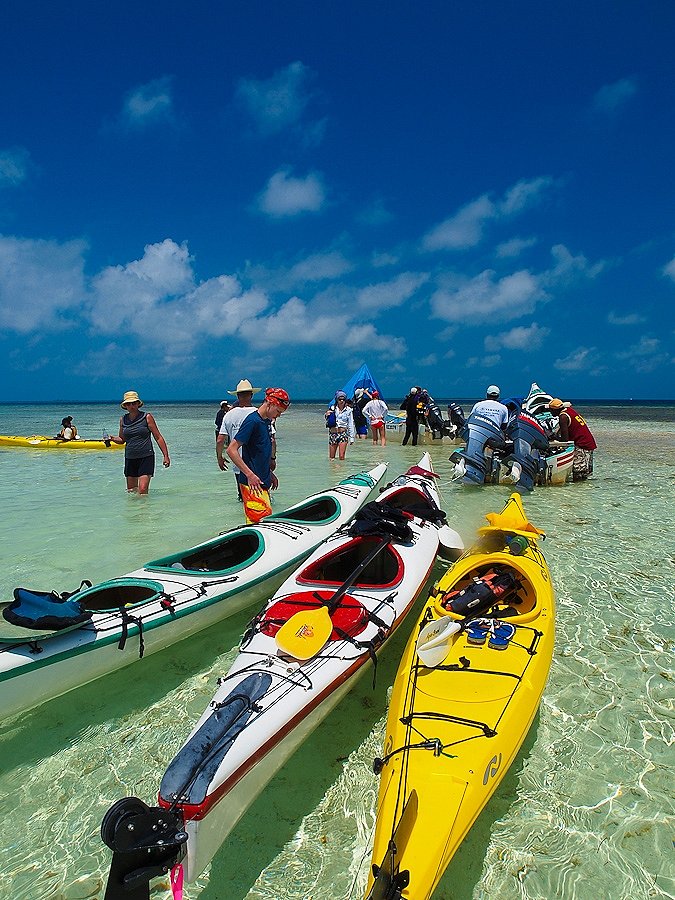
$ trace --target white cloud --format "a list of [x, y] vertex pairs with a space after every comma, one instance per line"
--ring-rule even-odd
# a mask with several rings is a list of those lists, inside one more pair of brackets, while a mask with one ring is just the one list
[[373, 268], [383, 268], [399, 264], [399, 256], [389, 252], [381, 252], [377, 251], [373, 253], [371, 261]]
[[668, 353], [663, 351], [660, 339], [643, 335], [638, 341], [626, 350], [616, 354], [617, 359], [627, 362], [636, 372], [645, 373], [654, 371], [659, 367], [668, 363]]
[[222, 275], [196, 285], [187, 246], [167, 240], [146, 247], [142, 258], [122, 266], [108, 267], [92, 281], [92, 299], [89, 311], [93, 331], [104, 334], [122, 333], [135, 335], [141, 343], [161, 344], [165, 363], [185, 357], [203, 336], [216, 338], [237, 334], [243, 323], [263, 313], [269, 302], [264, 292], [257, 290], [244, 291], [236, 276]]
[[21, 183], [27, 178], [30, 162], [28, 151], [23, 148], [9, 148], [4, 150], [0, 150], [0, 187], [4, 185], [15, 186]]
[[538, 278], [526, 269], [498, 279], [493, 270], [486, 270], [471, 280], [439, 288], [431, 297], [432, 316], [454, 323], [470, 323], [507, 321], [533, 312], [538, 302], [548, 299]]
[[330, 252], [313, 254], [291, 267], [287, 274], [288, 283], [295, 284], [316, 283], [324, 280], [337, 278], [353, 270], [353, 265], [339, 250]]
[[638, 88], [638, 83], [635, 77], [623, 78], [613, 83], [602, 86], [596, 93], [593, 100], [593, 105], [596, 110], [603, 113], [612, 115], [616, 113], [623, 107], [636, 95]]
[[662, 274], [669, 278], [675, 282], [675, 256], [671, 261], [664, 266], [662, 270]]
[[553, 179], [547, 176], [530, 179], [522, 179], [506, 191], [504, 196], [498, 207], [498, 211], [501, 216], [509, 217], [519, 213], [539, 202], [542, 196], [553, 184]]
[[356, 218], [359, 223], [366, 226], [377, 226], [385, 224], [392, 220], [393, 216], [386, 207], [383, 198], [377, 198], [372, 201], [370, 205], [357, 214]]
[[581, 279], [593, 279], [599, 275], [605, 267], [605, 263], [601, 261], [593, 264], [589, 263], [583, 253], [575, 256], [561, 243], [550, 248], [554, 263], [554, 267], [542, 275], [543, 282], [548, 286], [569, 286]]
[[310, 173], [304, 178], [293, 178], [288, 170], [280, 170], [270, 178], [264, 190], [258, 198], [258, 208], [264, 213], [275, 218], [289, 217], [308, 212], [318, 212], [323, 208], [325, 201], [325, 191], [321, 176], [316, 173]]
[[585, 347], [581, 346], [570, 352], [567, 357], [554, 360], [554, 367], [562, 371], [590, 371], [596, 367], [598, 356], [597, 348], [593, 347]]
[[95, 330], [102, 333], [113, 333], [123, 328], [142, 334], [152, 325], [154, 327], [156, 313], [163, 303], [172, 296], [183, 294], [194, 287], [193, 274], [186, 244], [180, 246], [168, 239], [160, 243], [146, 246], [143, 257], [125, 265], [112, 266], [103, 270], [93, 279], [90, 318]]
[[529, 326], [519, 326], [498, 335], [488, 335], [484, 341], [485, 351], [492, 352], [502, 349], [528, 351], [539, 349], [545, 339], [550, 333], [550, 329], [534, 323]]
[[553, 184], [553, 179], [547, 176], [521, 180], [508, 189], [500, 200], [493, 201], [487, 193], [467, 204], [455, 214], [430, 230], [422, 239], [423, 249], [430, 251], [444, 249], [467, 249], [478, 245], [483, 238], [486, 225], [493, 221], [507, 220], [521, 213], [538, 202]]
[[423, 248], [430, 251], [442, 249], [465, 249], [475, 246], [482, 240], [484, 225], [496, 216], [496, 210], [494, 205], [487, 195], [483, 195], [460, 209], [456, 214], [433, 228], [423, 238]]
[[72, 241], [62, 244], [51, 241], [22, 239], [0, 236], [0, 328], [24, 334], [36, 331], [56, 331], [69, 327], [70, 321], [65, 316], [74, 312], [82, 304], [85, 293], [83, 270], [86, 245], [81, 241]]
[[159, 122], [174, 122], [174, 116], [173, 101], [170, 77], [166, 76], [151, 81], [130, 91], [125, 98], [121, 116], [122, 123], [130, 127], [137, 128], [155, 124]]
[[627, 314], [623, 316], [618, 315], [613, 310], [608, 313], [607, 320], [610, 324], [618, 326], [630, 326], [639, 324], [646, 321], [645, 317], [635, 313]]
[[418, 291], [420, 287], [428, 281], [429, 276], [421, 273], [404, 272], [389, 281], [368, 286], [359, 290], [356, 296], [356, 302], [362, 310], [371, 312], [400, 306], [412, 297]]
[[303, 287], [337, 279], [353, 271], [355, 265], [339, 250], [329, 250], [311, 254], [288, 268], [270, 268], [263, 265], [246, 267], [246, 279], [271, 293], [294, 292]]
[[326, 346], [327, 352], [368, 350], [395, 358], [404, 357], [406, 350], [405, 341], [398, 337], [380, 334], [371, 323], [362, 323], [352, 320], [348, 313], [318, 314], [314, 306], [303, 302], [299, 297], [292, 297], [274, 313], [244, 322], [240, 329], [240, 334], [258, 348], [300, 346]]
[[[274, 73], [269, 79], [242, 79], [237, 86], [236, 96], [253, 120], [259, 133], [264, 136], [273, 135], [286, 129], [300, 127], [310, 102], [315, 96], [310, 87], [315, 76], [308, 67], [297, 61]], [[325, 121], [302, 124], [303, 137], [308, 143], [317, 144], [322, 139], [325, 128]]]
[[538, 243], [536, 238], [530, 238], [526, 239], [520, 238], [513, 238], [498, 245], [496, 249], [496, 256], [501, 259], [512, 258], [519, 256], [526, 250]]

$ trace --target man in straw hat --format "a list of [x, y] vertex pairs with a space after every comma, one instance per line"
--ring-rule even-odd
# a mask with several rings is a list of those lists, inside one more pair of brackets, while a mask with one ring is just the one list
[[548, 406], [553, 415], [558, 417], [557, 438], [561, 441], [566, 442], [573, 441], [575, 446], [573, 466], [573, 481], [585, 480], [593, 471], [593, 452], [598, 446], [584, 418], [573, 408], [569, 402], [564, 402], [558, 398], [552, 398]]
[[[216, 441], [216, 455], [219, 468], [224, 472], [228, 467], [223, 454], [224, 449], [236, 435], [244, 420], [256, 409], [252, 402], [253, 395], [262, 389], [254, 388], [248, 379], [241, 379], [234, 390], [227, 393], [237, 396], [237, 400], [222, 418]], [[233, 465], [235, 477], [239, 474], [239, 469]], [[237, 481], [238, 497], [241, 501], [241, 492]]]
[[275, 463], [272, 439], [269, 424], [274, 422], [290, 405], [289, 394], [283, 388], [268, 388], [265, 393], [265, 399], [259, 408], [248, 415], [241, 425], [235, 438], [231, 440], [227, 448], [227, 454], [233, 464], [240, 470], [237, 479], [241, 489], [247, 523], [256, 522], [272, 512], [268, 491], [278, 488], [278, 479], [274, 473]]

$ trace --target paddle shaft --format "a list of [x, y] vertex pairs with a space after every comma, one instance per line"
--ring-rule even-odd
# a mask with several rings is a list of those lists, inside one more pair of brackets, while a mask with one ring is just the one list
[[334, 594], [326, 600], [322, 600], [322, 604], [325, 605], [329, 613], [333, 613], [344, 596], [357, 580], [359, 576], [367, 567], [391, 541], [390, 537], [382, 539], [361, 562], [348, 578]]

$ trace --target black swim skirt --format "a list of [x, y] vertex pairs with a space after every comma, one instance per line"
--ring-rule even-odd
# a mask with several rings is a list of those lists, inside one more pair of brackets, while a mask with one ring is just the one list
[[155, 456], [153, 452], [151, 455], [139, 458], [125, 458], [124, 475], [127, 477], [154, 476]]

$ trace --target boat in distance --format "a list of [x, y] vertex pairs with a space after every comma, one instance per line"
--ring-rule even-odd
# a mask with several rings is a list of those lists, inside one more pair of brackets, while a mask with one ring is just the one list
[[0, 447], [42, 450], [91, 450], [104, 451], [124, 449], [124, 445], [113, 442], [106, 438], [96, 439], [80, 439], [64, 440], [42, 435], [24, 436], [0, 435]]

